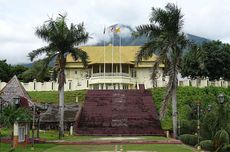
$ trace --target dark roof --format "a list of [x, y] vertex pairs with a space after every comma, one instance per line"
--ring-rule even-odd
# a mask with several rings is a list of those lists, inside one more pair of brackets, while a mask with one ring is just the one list
[[[41, 122], [59, 122], [59, 115], [60, 117], [59, 110], [59, 106], [57, 105], [49, 105], [49, 106], [48, 110], [44, 113], [41, 114], [40, 119]], [[67, 122], [73, 122], [75, 121], [75, 117], [77, 113], [80, 109], [80, 105], [74, 104], [70, 104], [72, 105], [65, 105], [64, 112], [64, 121]]]
[[23, 98], [21, 97], [26, 98], [22, 100], [26, 100], [25, 99], [28, 101], [28, 105], [31, 106], [33, 105], [33, 101], [32, 103], [31, 98], [25, 89], [22, 85], [20, 81], [18, 79], [16, 75], [6, 84], [6, 86], [0, 91], [0, 95], [4, 101], [8, 103], [12, 103], [13, 102], [13, 98], [18, 97]]

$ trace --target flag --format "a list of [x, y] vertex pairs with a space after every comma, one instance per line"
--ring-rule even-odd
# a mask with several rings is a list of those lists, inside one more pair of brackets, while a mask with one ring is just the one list
[[122, 32], [121, 31], [119, 26], [118, 28], [116, 28], [115, 32], [118, 33]]
[[121, 31], [121, 27], [117, 24], [114, 25], [110, 26], [107, 28], [107, 31], [110, 33], [117, 34], [115, 33], [120, 33]]
[[116, 29], [113, 25], [110, 29], [110, 32], [114, 33], [116, 30]]

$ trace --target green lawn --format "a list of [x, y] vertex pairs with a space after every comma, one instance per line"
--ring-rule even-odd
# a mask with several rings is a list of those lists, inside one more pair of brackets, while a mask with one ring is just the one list
[[[70, 136], [68, 132], [65, 132], [64, 140], [67, 141], [86, 141], [97, 140], [99, 138], [110, 138], [110, 136]], [[48, 140], [58, 140], [58, 131], [54, 130], [48, 130], [50, 131], [40, 132], [40, 138]], [[134, 138], [136, 137], [137, 139], [127, 139], [130, 140], [167, 140], [167, 138], [166, 137], [158, 136], [134, 136]], [[11, 130], [4, 128], [2, 128], [2, 137], [6, 137], [11, 135]], [[35, 138], [37, 134], [36, 134], [37, 132], [35, 131]], [[32, 135], [32, 131], [30, 134]], [[129, 138], [129, 137], [131, 136], [127, 137]], [[132, 135], [131, 137], [132, 138]]]
[[[77, 152], [104, 151], [109, 151], [113, 152], [115, 147], [115, 145], [62, 145], [42, 144], [37, 144], [36, 143], [34, 152]], [[135, 151], [162, 152], [192, 152], [197, 151], [187, 146], [183, 145], [172, 145], [154, 144], [148, 144], [144, 145], [123, 145], [123, 148], [124, 152], [129, 151]], [[15, 152], [32, 152], [30, 145], [29, 147], [28, 145], [26, 149], [20, 147], [15, 150]], [[2, 144], [0, 150], [2, 152], [7, 152], [10, 148], [10, 146], [6, 144]]]
[[[52, 148], [53, 147], [57, 145], [49, 144], [35, 144], [34, 148], [35, 146], [35, 148], [34, 152], [44, 152], [48, 149]], [[24, 149], [20, 144], [14, 152], [32, 152], [31, 147], [31, 145], [27, 145], [26, 149], [25, 147]], [[10, 144], [4, 144], [2, 143], [0, 147], [0, 152], [10, 152], [8, 151], [12, 148], [10, 148]]]
[[[71, 136], [67, 133], [69, 132], [65, 132], [65, 135], [64, 140], [67, 141], [86, 141], [97, 140], [99, 138], [110, 138], [110, 136]], [[40, 132], [40, 138], [43, 138], [49, 140], [57, 140], [58, 138], [58, 131], [54, 130], [48, 130], [50, 131]], [[133, 136], [139, 139], [127, 139], [130, 140], [167, 140], [167, 138], [166, 137], [158, 136]], [[132, 138], [132, 135], [131, 137], [129, 136], [128, 138]], [[36, 134], [35, 135], [36, 137]]]
[[[58, 103], [59, 99], [58, 98], [58, 91], [30, 91], [28, 92], [34, 102], [45, 103], [59, 104]], [[76, 96], [78, 96], [78, 99], [79, 103], [82, 103], [85, 99], [86, 90], [78, 90], [76, 91], [65, 91], [65, 104], [76, 103]]]

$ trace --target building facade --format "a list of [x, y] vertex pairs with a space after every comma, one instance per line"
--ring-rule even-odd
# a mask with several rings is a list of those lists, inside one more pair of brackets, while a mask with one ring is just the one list
[[[89, 58], [87, 67], [83, 67], [81, 60], [74, 61], [70, 55], [67, 56], [67, 60], [65, 72], [67, 81], [64, 87], [66, 92], [67, 91], [89, 89], [138, 89], [139, 84], [144, 84], [146, 88], [161, 87], [165, 87], [168, 81], [168, 77], [162, 77], [162, 71], [163, 65], [160, 65], [158, 78], [153, 85], [151, 78], [152, 68], [157, 58], [158, 57], [154, 55], [147, 60], [143, 59], [138, 65], [135, 59], [137, 53], [141, 48], [138, 46], [105, 46], [107, 47], [99, 46], [83, 46], [82, 49], [87, 52]], [[205, 87], [209, 86], [224, 87], [230, 87], [230, 82], [221, 79], [214, 81], [209, 81], [207, 77], [207, 79], [197, 80], [183, 79], [178, 74], [178, 86], [182, 86]], [[40, 82], [34, 81], [27, 83], [20, 82], [26, 91], [58, 91], [58, 85], [57, 81]], [[4, 88], [7, 83], [0, 80], [0, 91]]]
[[[89, 58], [87, 68], [83, 67], [83, 65], [80, 60], [74, 61], [70, 54], [67, 56], [66, 71], [65, 69], [67, 82], [68, 84], [77, 85], [77, 88], [82, 89], [133, 89], [137, 88], [140, 84], [144, 84], [146, 88], [153, 88], [153, 83], [151, 79], [152, 68], [155, 60], [158, 58], [154, 55], [150, 58], [146, 60], [144, 59], [137, 65], [135, 59], [136, 55], [141, 48], [138, 46], [105, 46], [107, 47], [99, 46], [87, 46], [81, 48], [87, 53]], [[161, 79], [161, 73], [158, 78]], [[76, 88], [76, 86], [67, 86]], [[158, 68], [161, 69], [163, 66]]]

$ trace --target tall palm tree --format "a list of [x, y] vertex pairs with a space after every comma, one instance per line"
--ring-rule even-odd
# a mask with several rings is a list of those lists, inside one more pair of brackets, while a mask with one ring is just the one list
[[48, 45], [44, 47], [40, 48], [29, 53], [29, 56], [32, 62], [38, 55], [44, 54], [47, 56], [43, 59], [46, 63], [44, 69], [48, 66], [49, 62], [55, 59], [57, 64], [55, 70], [58, 71], [59, 96], [59, 110], [60, 114], [59, 131], [59, 138], [61, 139], [64, 135], [64, 85], [66, 81], [65, 74], [64, 72], [66, 63], [66, 58], [67, 54], [71, 54], [72, 56], [75, 60], [79, 58], [85, 66], [87, 65], [87, 61], [88, 57], [86, 52], [85, 52], [76, 46], [78, 46], [83, 43], [86, 43], [89, 37], [89, 33], [85, 31], [84, 24], [82, 23], [76, 25], [72, 23], [71, 23], [70, 27], [67, 26], [66, 19], [66, 15], [60, 15], [58, 16], [55, 21], [52, 17], [41, 26], [37, 28], [35, 34], [46, 42], [48, 43]]
[[180, 9], [174, 4], [168, 3], [165, 7], [165, 9], [157, 8], [152, 8], [151, 16], [149, 20], [151, 24], [142, 25], [138, 26], [134, 35], [139, 36], [147, 36], [148, 41], [142, 46], [136, 57], [138, 62], [142, 60], [142, 58], [148, 58], [155, 54], [159, 55], [153, 67], [152, 79], [155, 80], [156, 78], [159, 65], [163, 63], [165, 67], [164, 67], [163, 71], [164, 75], [169, 75], [169, 81], [167, 87], [166, 93], [162, 102], [160, 112], [160, 119], [163, 118], [167, 110], [169, 103], [169, 99], [172, 98], [172, 106], [173, 128], [173, 133], [174, 137], [177, 137], [177, 100], [176, 96], [177, 84], [177, 75], [180, 68], [180, 64], [181, 62], [183, 49], [185, 49], [188, 43], [185, 35], [182, 31], [183, 21], [183, 16]]

